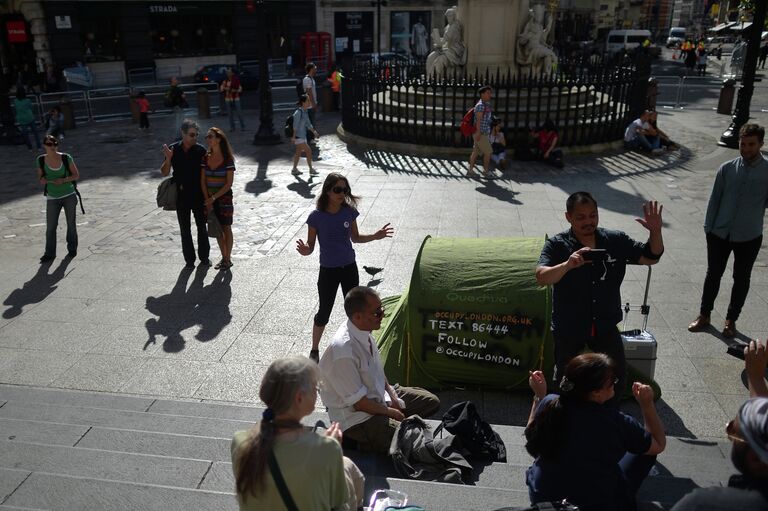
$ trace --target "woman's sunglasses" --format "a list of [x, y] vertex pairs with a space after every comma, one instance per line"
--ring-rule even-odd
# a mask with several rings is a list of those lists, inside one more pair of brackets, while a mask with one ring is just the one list
[[350, 189], [349, 187], [342, 187], [336, 186], [331, 189], [333, 193], [334, 193], [341, 194], [339, 193], [349, 194], [351, 190]]
[[57, 146], [57, 144], [52, 142], [44, 142], [43, 146], [44, 145], [49, 147], [53, 147]]

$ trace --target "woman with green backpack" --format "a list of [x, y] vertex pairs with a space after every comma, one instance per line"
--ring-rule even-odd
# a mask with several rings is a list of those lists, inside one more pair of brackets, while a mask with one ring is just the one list
[[59, 141], [55, 136], [47, 135], [44, 140], [45, 154], [38, 157], [37, 162], [37, 174], [39, 182], [45, 187], [46, 205], [46, 237], [45, 252], [40, 259], [41, 263], [51, 262], [56, 256], [56, 234], [60, 212], [64, 209], [67, 225], [66, 237], [68, 257], [72, 258], [77, 255], [78, 239], [76, 224], [76, 213], [78, 198], [75, 182], [79, 179], [79, 171], [70, 154], [58, 152], [57, 148]]

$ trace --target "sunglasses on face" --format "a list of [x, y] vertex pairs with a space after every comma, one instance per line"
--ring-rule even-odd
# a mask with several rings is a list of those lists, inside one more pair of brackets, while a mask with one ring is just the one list
[[383, 317], [385, 312], [385, 309], [382, 305], [372, 312], [372, 314], [375, 318], [379, 318]]
[[342, 187], [336, 186], [331, 189], [332, 191], [333, 192], [338, 194], [342, 193], [346, 194], [350, 193], [350, 188], [348, 187]]
[[54, 147], [58, 144], [56, 144], [52, 142], [45, 142], [43, 145], [50, 147]]

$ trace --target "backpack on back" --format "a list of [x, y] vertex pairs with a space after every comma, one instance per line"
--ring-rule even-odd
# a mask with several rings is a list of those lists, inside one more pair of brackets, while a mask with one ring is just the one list
[[506, 462], [506, 448], [499, 434], [493, 430], [489, 424], [481, 418], [474, 404], [470, 401], [464, 401], [453, 406], [443, 415], [441, 424], [435, 429], [435, 435], [443, 429], [455, 435], [460, 439], [462, 446], [469, 453], [468, 458], [472, 460], [495, 462]]
[[306, 92], [304, 88], [303, 81], [306, 76], [298, 80], [298, 81], [296, 85], [297, 94], [297, 98], [300, 98], [303, 94], [307, 93]]
[[477, 130], [477, 128], [475, 125], [475, 110], [473, 106], [471, 109], [467, 111], [462, 120], [460, 126], [460, 130], [462, 135], [466, 137], [472, 136]]

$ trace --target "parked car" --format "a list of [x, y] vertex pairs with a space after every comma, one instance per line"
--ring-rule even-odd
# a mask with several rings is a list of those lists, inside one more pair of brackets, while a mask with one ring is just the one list
[[214, 83], [221, 84], [226, 78], [226, 72], [228, 68], [233, 68], [235, 72], [240, 78], [244, 90], [257, 90], [259, 80], [257, 68], [252, 68], [242, 69], [238, 66], [234, 66], [221, 64], [214, 64], [201, 67], [195, 74], [193, 78], [196, 83]]
[[[609, 55], [614, 55], [623, 51], [631, 52], [643, 44], [646, 40], [651, 41], [652, 37], [650, 31], [646, 30], [632, 29], [621, 29], [610, 31], [606, 40], [605, 49]], [[648, 48], [649, 54], [654, 57], [660, 56], [661, 52], [661, 48], [652, 43]]]
[[686, 27], [672, 27], [669, 32], [669, 36], [667, 37], [666, 44], [666, 48], [676, 48], [685, 41], [686, 35]]

